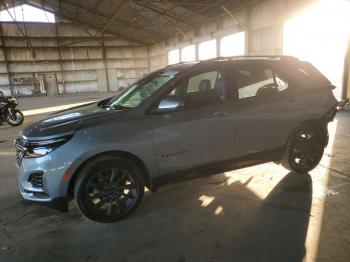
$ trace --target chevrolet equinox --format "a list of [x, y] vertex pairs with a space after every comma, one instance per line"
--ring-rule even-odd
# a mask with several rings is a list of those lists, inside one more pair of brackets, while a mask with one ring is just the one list
[[332, 92], [333, 85], [314, 66], [293, 57], [279, 56], [271, 57], [243, 57], [221, 58], [206, 61], [178, 64], [153, 72], [114, 97], [56, 113], [23, 129], [15, 142], [16, 148], [17, 175], [21, 193], [24, 199], [40, 202], [65, 201], [75, 199], [82, 213], [90, 219], [100, 222], [114, 222], [130, 214], [139, 204], [143, 196], [145, 185], [152, 193], [161, 185], [172, 183], [178, 180], [207, 175], [272, 161], [298, 173], [306, 173], [318, 165], [328, 141], [327, 124], [335, 117], [337, 102]]

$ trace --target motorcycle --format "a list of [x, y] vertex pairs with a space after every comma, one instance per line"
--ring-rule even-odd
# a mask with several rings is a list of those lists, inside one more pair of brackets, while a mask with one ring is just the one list
[[16, 109], [18, 102], [16, 98], [12, 97], [6, 97], [0, 90], [0, 126], [3, 122], [7, 122], [9, 125], [14, 126], [18, 126], [22, 124], [24, 120], [24, 118], [23, 114], [20, 110]]

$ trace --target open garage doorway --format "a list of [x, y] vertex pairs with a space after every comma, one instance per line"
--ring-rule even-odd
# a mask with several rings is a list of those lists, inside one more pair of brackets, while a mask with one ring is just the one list
[[284, 46], [283, 51], [285, 55], [292, 55], [304, 60], [309, 61], [319, 69], [337, 88], [333, 91], [338, 100], [342, 100], [343, 88], [344, 63], [350, 31], [350, 2], [343, 0], [321, 0], [312, 6], [311, 6], [292, 18], [286, 21], [284, 25], [284, 33], [283, 38]]

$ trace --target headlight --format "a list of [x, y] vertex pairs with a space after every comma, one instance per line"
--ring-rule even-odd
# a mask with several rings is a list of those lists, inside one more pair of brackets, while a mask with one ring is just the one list
[[46, 155], [61, 146], [72, 138], [72, 135], [69, 136], [61, 137], [53, 139], [40, 141], [28, 141], [26, 151], [24, 155], [25, 158], [31, 158], [40, 157]]
[[24, 156], [26, 158], [33, 158], [43, 156], [49, 153], [55, 149], [52, 147], [41, 147], [39, 148], [29, 148]]

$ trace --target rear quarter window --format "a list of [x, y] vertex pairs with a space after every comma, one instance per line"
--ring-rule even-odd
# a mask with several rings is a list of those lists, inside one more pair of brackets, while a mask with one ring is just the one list
[[236, 83], [238, 94], [238, 100], [254, 97], [266, 97], [273, 96], [289, 88], [288, 82], [283, 78], [276, 72], [269, 68], [262, 66], [256, 66], [252, 67], [247, 67], [238, 69], [236, 77]]
[[294, 73], [294, 77], [302, 86], [309, 87], [317, 86], [318, 87], [326, 86], [330, 86], [331, 82], [316, 68], [311, 64], [307, 62], [301, 62], [296, 65]]

